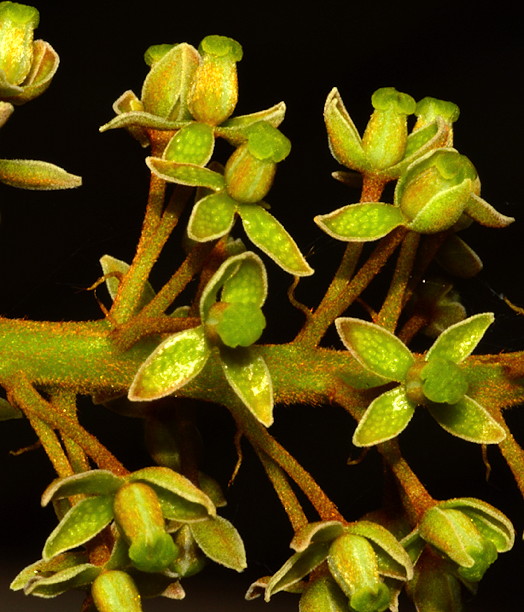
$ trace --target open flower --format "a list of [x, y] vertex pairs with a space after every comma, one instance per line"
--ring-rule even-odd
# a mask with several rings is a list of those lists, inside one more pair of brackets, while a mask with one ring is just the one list
[[387, 382], [398, 382], [398, 386], [379, 395], [366, 410], [353, 436], [353, 443], [357, 446], [370, 446], [395, 437], [407, 427], [418, 405], [424, 405], [439, 424], [449, 433], [469, 441], [484, 444], [498, 443], [506, 437], [504, 431], [482, 406], [468, 395], [468, 379], [459, 364], [471, 354], [494, 319], [492, 313], [483, 313], [468, 318], [447, 328], [437, 339], [423, 358], [415, 357], [400, 339], [380, 326], [354, 318], [340, 318], [336, 320], [337, 330], [345, 346], [364, 367]]

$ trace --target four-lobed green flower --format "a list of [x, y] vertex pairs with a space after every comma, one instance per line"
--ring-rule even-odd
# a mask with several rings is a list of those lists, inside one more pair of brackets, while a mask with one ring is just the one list
[[390, 332], [375, 324], [354, 318], [340, 318], [336, 320], [337, 330], [345, 346], [365, 368], [383, 379], [384, 383], [395, 382], [400, 384], [376, 397], [366, 410], [359, 423], [353, 437], [353, 443], [357, 446], [369, 446], [394, 438], [406, 428], [418, 405], [424, 405], [439, 424], [448, 432], [463, 439], [481, 444], [493, 444], [502, 441], [505, 436], [504, 431], [483, 406], [467, 395], [468, 380], [460, 364], [475, 348], [494, 319], [490, 312], [472, 316], [449, 327], [441, 334], [423, 357], [414, 356], [403, 342]]
[[136, 401], [148, 401], [172, 394], [185, 385], [201, 372], [210, 358], [217, 357], [230, 387], [259, 421], [268, 426], [273, 422], [273, 393], [270, 373], [263, 358], [252, 345], [258, 340], [265, 326], [265, 319], [261, 309], [267, 294], [267, 275], [261, 259], [254, 253], [246, 251], [230, 257], [222, 264], [207, 284], [200, 300], [200, 311], [201, 325], [171, 335], [160, 344], [140, 367], [129, 389], [129, 399]]

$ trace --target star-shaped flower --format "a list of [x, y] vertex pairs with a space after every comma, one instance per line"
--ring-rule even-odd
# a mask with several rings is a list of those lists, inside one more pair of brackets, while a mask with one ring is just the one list
[[384, 382], [397, 382], [401, 384], [378, 396], [368, 407], [358, 425], [353, 437], [353, 443], [357, 446], [369, 446], [394, 438], [406, 428], [418, 405], [424, 405], [435, 419], [446, 431], [465, 440], [482, 444], [498, 443], [506, 437], [504, 431], [482, 406], [467, 395], [468, 380], [460, 364], [475, 348], [494, 319], [493, 313], [481, 313], [468, 318], [447, 328], [423, 357], [414, 356], [403, 342], [390, 332], [375, 324], [354, 318], [339, 318], [336, 322], [338, 332], [345, 346], [366, 369], [383, 378]]

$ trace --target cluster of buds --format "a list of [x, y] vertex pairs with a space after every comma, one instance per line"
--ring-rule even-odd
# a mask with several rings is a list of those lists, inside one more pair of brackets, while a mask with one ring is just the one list
[[[43, 506], [53, 501], [56, 509], [67, 508], [60, 521], [45, 543], [41, 560], [23, 570], [13, 582], [10, 588], [45, 597], [54, 596], [76, 587], [91, 587], [92, 597], [99, 612], [118, 612], [123, 609], [141, 611], [141, 584], [148, 584], [155, 594], [177, 599], [185, 596], [179, 580], [201, 570], [207, 558], [240, 572], [246, 567], [245, 552], [241, 538], [231, 523], [216, 514], [216, 505], [223, 505], [223, 498], [216, 495], [216, 487], [203, 478], [201, 490], [179, 473], [164, 467], [150, 467], [120, 478], [105, 470], [94, 470], [57, 480], [48, 487], [42, 497]], [[93, 553], [101, 542], [112, 543], [110, 553]], [[72, 506], [67, 500], [79, 495], [83, 497]], [[143, 578], [154, 574], [158, 577], [152, 582]]]
[[[298, 531], [290, 544], [296, 552], [274, 575], [257, 581], [250, 590], [248, 598], [256, 597], [261, 586], [264, 590], [266, 602], [279, 591], [301, 592], [300, 612], [316, 612], [320, 610], [350, 610], [354, 612], [383, 612], [396, 602], [397, 591], [389, 587], [396, 581], [405, 582], [413, 577], [413, 568], [407, 552], [393, 535], [385, 528], [374, 522], [363, 520], [347, 525], [334, 521], [324, 521], [310, 524]], [[304, 580], [310, 573], [309, 582]]]

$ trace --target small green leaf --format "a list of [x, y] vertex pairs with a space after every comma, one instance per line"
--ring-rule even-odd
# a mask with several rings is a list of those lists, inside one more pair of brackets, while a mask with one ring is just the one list
[[340, 535], [344, 532], [344, 527], [340, 521], [320, 521], [311, 523], [297, 531], [291, 542], [290, 547], [297, 552], [301, 552], [307, 549], [312, 543], [319, 542], [329, 542]]
[[110, 495], [115, 493], [122, 484], [124, 480], [107, 470], [97, 469], [54, 480], [46, 489], [43, 494], [41, 499], [41, 503], [44, 508], [51, 500], [60, 499], [80, 494], [95, 495]]
[[218, 191], [224, 188], [224, 179], [221, 174], [212, 170], [193, 164], [183, 163], [179, 163], [155, 157], [147, 157], [146, 164], [154, 174], [163, 180], [169, 182], [196, 187], [206, 187], [214, 191]]
[[419, 375], [423, 381], [423, 393], [430, 401], [440, 403], [454, 404], [463, 398], [468, 388], [468, 383], [462, 371], [454, 362], [434, 356], [433, 356], [424, 367]]
[[487, 329], [494, 322], [494, 315], [491, 313], [482, 313], [470, 317], [460, 322], [453, 325], [444, 331], [437, 339], [426, 355], [426, 360], [428, 361], [437, 356], [441, 358], [449, 360], [455, 363], [459, 363], [471, 354], [484, 335]]
[[221, 363], [227, 380], [234, 391], [255, 417], [266, 426], [270, 426], [273, 422], [273, 388], [270, 374], [263, 357], [250, 350], [223, 350], [221, 352]]
[[338, 209], [328, 214], [315, 216], [314, 220], [321, 229], [331, 236], [339, 240], [361, 242], [375, 240], [387, 235], [390, 231], [404, 223], [404, 218], [398, 207], [389, 204], [378, 202], [373, 203], [351, 204]]
[[34, 160], [27, 160], [13, 159], [15, 160], [2, 159], [0, 162], [0, 181], [13, 187], [31, 190], [56, 190], [73, 188], [81, 186], [82, 181], [81, 177], [69, 173], [60, 167], [44, 161]]
[[213, 193], [199, 200], [193, 207], [188, 224], [187, 231], [190, 239], [200, 242], [205, 242], [219, 238], [228, 232], [233, 225], [236, 208], [236, 203], [224, 190], [217, 193]]
[[362, 365], [375, 374], [387, 380], [400, 382], [404, 380], [409, 369], [414, 364], [414, 357], [404, 343], [389, 331], [378, 325], [357, 318], [343, 317], [335, 321], [336, 327], [340, 337], [345, 346]]
[[439, 405], [435, 404], [429, 406], [428, 409], [440, 426], [453, 435], [468, 441], [480, 444], [496, 444], [502, 441], [506, 436], [504, 430], [490, 415], [485, 408], [468, 396], [464, 396], [460, 401], [452, 405], [446, 404]]
[[81, 545], [90, 540], [109, 524], [113, 518], [113, 497], [107, 495], [87, 498], [74, 505], [66, 514], [47, 539], [43, 551], [43, 557], [45, 561], [58, 554]]
[[291, 556], [277, 572], [272, 576], [267, 585], [265, 595], [265, 602], [269, 601], [271, 596], [281, 591], [287, 590], [300, 581], [323, 562], [327, 558], [331, 544], [330, 542], [319, 542], [310, 545], [305, 551], [297, 553]]
[[241, 217], [244, 229], [250, 240], [271, 258], [285, 271], [297, 276], [308, 276], [314, 273], [306, 261], [292, 238], [278, 221], [259, 204], [239, 204], [238, 211]]
[[[135, 111], [129, 111], [118, 115], [99, 128], [100, 133], [113, 129], [126, 128], [133, 134], [134, 129], [146, 128], [160, 130], [175, 130], [180, 128], [187, 124], [187, 121], [172, 121], [164, 118], [144, 111], [137, 110]], [[143, 137], [146, 133], [141, 130], [137, 133], [143, 135], [138, 138], [143, 147], [150, 143], [145, 144]]]
[[169, 395], [186, 384], [193, 378], [198, 375], [206, 363], [210, 354], [210, 349], [204, 334], [203, 326], [199, 326], [173, 334], [159, 345], [140, 367], [130, 387], [128, 396], [131, 401], [148, 401]]
[[395, 437], [405, 429], [414, 414], [415, 406], [407, 397], [403, 386], [399, 386], [384, 393], [375, 399], [367, 409], [359, 423], [353, 437], [353, 445], [361, 447], [374, 445]]
[[247, 566], [246, 555], [244, 545], [238, 532], [230, 522], [219, 516], [203, 521], [192, 523], [190, 526], [191, 532], [197, 544], [206, 556], [217, 563], [240, 572], [244, 570]]
[[[110, 275], [105, 281], [110, 297], [114, 300], [116, 296], [121, 279], [127, 272], [130, 266], [125, 262], [106, 254], [100, 258], [100, 262], [104, 275]], [[136, 308], [136, 312], [140, 310], [154, 298], [155, 292], [150, 283], [145, 282], [142, 294]]]
[[208, 496], [188, 479], [179, 473], [164, 467], [149, 467], [134, 472], [126, 478], [130, 481], [142, 481], [151, 486], [156, 492], [160, 500], [165, 517], [174, 520], [199, 520], [216, 515], [215, 505]]

